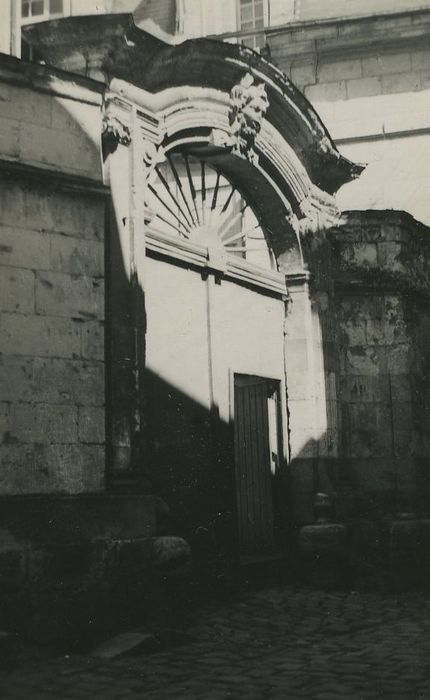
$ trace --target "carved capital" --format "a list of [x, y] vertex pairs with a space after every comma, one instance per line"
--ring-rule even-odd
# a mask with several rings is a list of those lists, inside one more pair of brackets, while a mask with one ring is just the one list
[[105, 113], [103, 116], [102, 127], [102, 136], [105, 141], [112, 143], [128, 146], [131, 142], [131, 135], [129, 127], [122, 123], [119, 118], [109, 113]]
[[304, 236], [326, 231], [331, 228], [342, 224], [343, 220], [342, 214], [336, 205], [334, 198], [318, 189], [316, 189], [308, 194], [310, 195], [300, 203], [300, 211], [302, 215], [299, 219], [294, 216], [291, 222], [296, 231], [299, 235]]

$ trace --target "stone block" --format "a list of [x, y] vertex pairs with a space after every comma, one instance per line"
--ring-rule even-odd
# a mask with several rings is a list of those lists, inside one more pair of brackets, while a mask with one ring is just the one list
[[[306, 40], [319, 40], [332, 38], [336, 38], [338, 34], [336, 26], [328, 24], [320, 26], [313, 24], [311, 24], [303, 28], [298, 27], [288, 33], [292, 41], [296, 42], [302, 42]], [[284, 40], [285, 42], [285, 34], [283, 34]]]
[[286, 332], [289, 340], [299, 340], [304, 341], [306, 337], [305, 318], [308, 316], [310, 308], [310, 303], [308, 298], [304, 294], [298, 293], [294, 293], [291, 300], [288, 305], [286, 320]]
[[391, 422], [392, 420], [390, 403], [382, 404], [359, 402], [344, 405], [348, 412], [348, 425], [351, 430], [356, 431], [371, 431], [378, 430], [391, 432]]
[[2, 397], [4, 401], [38, 402], [52, 404], [71, 405], [103, 405], [105, 400], [104, 389], [104, 364], [100, 362], [46, 358], [8, 357], [0, 356], [0, 385], [2, 389]]
[[67, 193], [58, 191], [58, 188], [53, 189], [51, 185], [21, 184], [10, 182], [0, 181], [0, 223], [7, 225], [41, 232], [50, 231], [82, 238], [103, 240], [105, 223], [104, 216], [105, 202], [101, 197], [79, 193]]
[[152, 543], [152, 557], [158, 574], [166, 578], [181, 578], [188, 575], [190, 571], [191, 561], [191, 551], [189, 545], [183, 538], [172, 536], [162, 536], [154, 539]]
[[0, 118], [0, 152], [3, 157], [8, 157], [16, 159], [19, 157], [19, 141], [20, 127], [19, 123], [14, 120], [8, 119]]
[[388, 313], [383, 321], [376, 321], [372, 320], [366, 321], [366, 332], [367, 342], [371, 345], [387, 345], [391, 346], [406, 343], [408, 339], [408, 334], [406, 325], [402, 318]]
[[20, 130], [19, 141], [21, 159], [33, 164], [55, 167], [63, 171], [79, 174], [96, 179], [100, 178], [100, 153], [98, 147], [82, 134], [78, 136], [70, 132], [65, 132], [41, 125], [26, 124], [25, 128]]
[[82, 357], [95, 360], [104, 360], [105, 356], [105, 330], [103, 322], [91, 321], [82, 323], [81, 328], [81, 351]]
[[[50, 95], [19, 87], [8, 83], [2, 82], [0, 88], [0, 117], [11, 119], [21, 122], [49, 127], [51, 124], [51, 111], [53, 99]], [[22, 129], [27, 128], [23, 124]]]
[[354, 459], [372, 458], [388, 456], [392, 454], [392, 436], [391, 431], [383, 433], [375, 429], [373, 430], [358, 429], [352, 430], [348, 437], [349, 445], [349, 456]]
[[83, 276], [74, 276], [61, 273], [47, 272], [37, 272], [36, 277], [36, 312], [42, 314], [66, 317], [75, 317], [87, 320], [103, 319], [104, 313], [104, 284], [102, 279]]
[[428, 50], [415, 50], [411, 55], [412, 67], [413, 71], [424, 69], [430, 69], [430, 54]]
[[362, 61], [363, 76], [368, 77], [401, 73], [410, 73], [411, 69], [411, 55], [408, 53], [386, 53], [363, 58]]
[[409, 455], [413, 454], [415, 444], [417, 441], [417, 435], [410, 429], [404, 430], [400, 428], [396, 428], [393, 432], [393, 451], [396, 458], [404, 458]]
[[430, 70], [425, 70], [427, 71], [421, 71], [420, 74], [420, 78], [421, 90], [424, 91], [428, 91], [430, 88]]
[[387, 242], [378, 242], [378, 259], [380, 266], [392, 272], [402, 272], [406, 269], [402, 257], [403, 249], [401, 244], [393, 241]]
[[321, 59], [318, 65], [317, 74], [317, 82], [322, 83], [346, 80], [362, 77], [362, 69], [361, 60], [358, 58], [354, 58], [349, 60], [327, 60]]
[[104, 486], [105, 454], [103, 446], [89, 445], [29, 444], [17, 444], [0, 447], [2, 467], [0, 478], [0, 494], [7, 495], [20, 495], [36, 493], [88, 493], [101, 491]]
[[381, 76], [382, 94], [405, 93], [414, 92], [420, 90], [422, 83], [420, 74], [414, 73], [413, 72], [407, 73], [401, 73]]
[[349, 321], [354, 321], [358, 318], [367, 319], [383, 319], [385, 312], [385, 301], [383, 296], [371, 295], [349, 295], [342, 298], [337, 298], [336, 311], [338, 318], [344, 318]]
[[392, 413], [393, 429], [396, 430], [405, 430], [405, 431], [413, 429], [413, 406], [411, 402], [397, 401], [392, 401]]
[[94, 147], [97, 137], [101, 130], [102, 126], [101, 122], [102, 116], [98, 106], [56, 96], [52, 103], [51, 116], [51, 120], [52, 128], [61, 132], [70, 132], [84, 140], [86, 142], [90, 134], [90, 137], [88, 145]]
[[373, 268], [377, 267], [378, 262], [377, 247], [375, 243], [360, 243], [346, 244], [340, 248], [341, 260], [342, 267], [356, 267]]
[[304, 400], [308, 398], [310, 390], [309, 378], [306, 372], [292, 372], [288, 371], [287, 385], [288, 399], [292, 401], [300, 400]]
[[297, 433], [303, 435], [308, 434], [310, 439], [314, 434], [314, 427], [315, 410], [314, 401], [312, 400], [299, 400], [295, 401], [291, 400], [288, 405], [289, 409], [289, 424], [292, 437]]
[[385, 349], [374, 346], [363, 347], [358, 345], [347, 348], [341, 372], [349, 374], [376, 376], [382, 374], [387, 374], [387, 364], [388, 360], [386, 354]]
[[396, 471], [395, 460], [389, 457], [384, 458], [366, 459], [352, 459], [348, 461], [348, 467], [349, 477], [354, 490], [369, 494], [380, 493], [384, 494], [387, 500], [392, 500], [396, 487]]
[[403, 375], [408, 373], [412, 365], [412, 350], [409, 344], [403, 343], [404, 344], [395, 345], [391, 348], [387, 358], [387, 364], [388, 370], [391, 375]]
[[289, 335], [285, 338], [286, 358], [287, 374], [302, 373], [307, 373], [309, 365], [308, 357], [309, 347], [308, 349], [309, 341], [310, 340], [293, 338]]
[[397, 374], [390, 377], [391, 389], [392, 397], [394, 401], [403, 402], [410, 402], [412, 397], [411, 382], [409, 374]]
[[301, 430], [297, 428], [290, 436], [290, 443], [291, 457], [294, 459], [298, 458], [302, 459], [307, 458], [315, 458], [318, 454], [318, 443], [314, 436], [315, 436], [315, 430], [313, 425], [312, 428], [304, 429]]
[[[336, 457], [338, 453], [339, 434], [339, 430], [336, 428], [327, 428], [317, 442], [317, 454], [319, 458], [329, 458]], [[329, 420], [328, 425], [333, 425]]]
[[79, 439], [82, 443], [95, 444], [104, 444], [105, 440], [105, 409], [102, 407], [91, 407], [87, 406], [79, 408]]
[[316, 104], [319, 102], [342, 100], [347, 99], [346, 84], [346, 80], [339, 80], [339, 81], [307, 86], [304, 91], [307, 98], [311, 103]]
[[25, 443], [48, 443], [69, 444], [77, 442], [78, 432], [78, 415], [77, 408], [73, 406], [68, 406], [27, 403], [12, 403], [10, 417], [10, 429], [11, 437]]
[[72, 275], [80, 275], [97, 277], [101, 277], [104, 272], [104, 247], [102, 242], [96, 240], [92, 241], [73, 237], [51, 234], [50, 239], [50, 269], [57, 272], [68, 273]]
[[19, 313], [33, 313], [35, 309], [35, 276], [32, 271], [18, 268], [5, 267], [0, 266], [0, 310]]
[[374, 403], [372, 402], [387, 404], [390, 400], [390, 386], [388, 374], [381, 374], [378, 376], [354, 375], [345, 375], [340, 377], [339, 382], [339, 394], [342, 401], [349, 403], [361, 402]]
[[22, 268], [45, 270], [49, 269], [49, 239], [48, 235], [30, 230], [21, 229], [11, 226], [0, 226], [0, 265], [5, 265]]
[[353, 99], [376, 96], [382, 93], [381, 79], [378, 77], [366, 77], [368, 78], [348, 79], [346, 85], [347, 95], [349, 99]]
[[291, 68], [290, 74], [292, 82], [300, 89], [302, 89], [306, 86], [316, 84], [316, 65], [315, 61], [308, 61], [297, 65], [293, 64]]
[[346, 545], [347, 535], [346, 527], [341, 524], [319, 524], [305, 526], [300, 530], [299, 537], [299, 548], [303, 556], [320, 557], [329, 554], [342, 554]]
[[34, 315], [8, 314], [0, 314], [0, 352], [9, 355], [45, 356], [71, 358], [80, 356], [81, 348], [81, 331], [80, 324], [70, 319]]
[[341, 321], [338, 325], [338, 338], [341, 345], [351, 345], [355, 346], [366, 345], [366, 322], [360, 319], [356, 319], [353, 321]]
[[10, 404], [6, 402], [0, 402], [0, 446], [5, 440], [6, 433], [8, 436], [9, 434], [10, 421], [9, 418], [10, 408]]

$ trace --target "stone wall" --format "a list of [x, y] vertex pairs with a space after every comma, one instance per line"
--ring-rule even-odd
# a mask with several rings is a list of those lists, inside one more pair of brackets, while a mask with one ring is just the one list
[[386, 512], [406, 512], [428, 509], [429, 503], [423, 490], [428, 481], [427, 435], [429, 314], [428, 307], [429, 272], [428, 265], [429, 244], [428, 231], [406, 215], [387, 212], [350, 213], [347, 226], [331, 235], [337, 264], [334, 274], [337, 342], [340, 364], [338, 387], [342, 421], [342, 462], [340, 469], [354, 496], [354, 509], [349, 515], [371, 513], [381, 519]]
[[421, 7], [426, 4], [417, 0], [327, 0], [323, 3], [318, 0], [300, 0], [296, 4], [296, 19], [303, 21], [318, 19], [326, 19], [330, 17], [345, 17], [366, 14], [372, 14], [405, 10], [410, 10], [412, 6]]
[[267, 39], [272, 59], [304, 93], [321, 117], [341, 153], [355, 162], [367, 163], [367, 168], [359, 180], [343, 187], [336, 197], [341, 209], [388, 209], [405, 210], [424, 223], [430, 223], [427, 193], [430, 187], [430, 179], [427, 165], [430, 153], [430, 139], [428, 133], [428, 106], [430, 98], [429, 72], [430, 60], [427, 48], [430, 34], [430, 10], [416, 11], [341, 20], [337, 19], [298, 23], [283, 28], [267, 30]]
[[427, 512], [430, 507], [430, 466], [428, 456], [430, 315], [428, 308], [430, 274], [428, 229], [402, 212], [348, 212], [346, 223], [326, 236], [314, 236], [305, 246], [311, 274], [307, 287], [299, 284], [291, 287], [291, 300], [286, 321], [286, 362], [292, 460], [289, 470], [289, 488], [292, 522], [311, 523], [314, 518], [313, 506], [317, 492], [331, 493], [336, 503], [337, 517], [345, 521], [367, 518], [378, 521], [388, 521], [397, 513]]
[[[0, 82], [0, 327], [0, 424], [1, 494], [97, 491], [104, 486], [104, 455], [104, 198], [94, 187], [101, 175], [98, 145], [90, 137], [100, 126], [98, 94], [92, 97], [94, 104], [88, 104], [86, 92], [82, 101], [45, 93], [50, 76], [46, 75], [44, 86], [41, 66], [28, 67], [5, 57], [1, 67], [4, 82]], [[32, 81], [43, 89], [27, 85]]]

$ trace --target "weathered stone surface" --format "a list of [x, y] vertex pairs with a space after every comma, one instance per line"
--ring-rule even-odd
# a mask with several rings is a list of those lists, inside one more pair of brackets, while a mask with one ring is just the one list
[[11, 405], [10, 417], [9, 419], [10, 441], [16, 441], [26, 443], [41, 443], [45, 442], [63, 444], [76, 443], [78, 438], [77, 421], [78, 412], [76, 407], [44, 404], [37, 404], [17, 403]]
[[2, 471], [0, 477], [0, 494], [7, 495], [42, 493], [85, 493], [100, 492], [104, 486], [105, 454], [102, 446], [92, 445], [33, 444], [18, 443], [3, 445], [1, 449]]
[[[391, 499], [396, 487], [396, 473], [395, 460], [389, 457], [383, 458], [372, 456], [372, 459], [354, 459], [348, 460], [348, 472], [353, 486], [357, 491], [369, 494], [375, 493], [379, 493], [384, 495], [387, 502]], [[364, 457], [370, 457], [367, 453]]]
[[51, 272], [39, 272], [36, 276], [36, 312], [43, 314], [82, 318], [87, 320], [94, 319], [102, 319], [104, 315], [104, 285], [101, 279], [78, 275], [77, 276]]
[[34, 313], [35, 307], [34, 291], [35, 277], [33, 271], [16, 268], [4, 267], [0, 267], [0, 310], [21, 313]]
[[21, 87], [3, 82], [0, 85], [0, 116], [4, 118], [12, 119], [44, 126], [51, 124], [51, 113], [53, 98], [43, 93], [24, 91]]
[[102, 277], [104, 270], [104, 247], [102, 242], [51, 234], [50, 239], [50, 269], [54, 271], [68, 273], [72, 275], [80, 275], [96, 277]]
[[[350, 403], [360, 403], [364, 402], [373, 403], [386, 403], [390, 401], [390, 378], [388, 374], [371, 375], [359, 374], [349, 374], [347, 375], [342, 375], [339, 380], [339, 398], [343, 401]], [[402, 377], [403, 383], [406, 377]]]
[[103, 322], [94, 321], [87, 321], [81, 324], [81, 351], [82, 357], [95, 360], [105, 360], [105, 330]]
[[100, 177], [101, 165], [100, 160], [99, 145], [93, 142], [82, 132], [79, 136], [70, 132], [55, 130], [50, 126], [37, 125], [28, 123], [20, 130], [19, 139], [19, 151], [21, 159], [32, 164], [39, 164], [56, 168], [60, 168], [65, 172], [71, 172], [96, 179]]
[[159, 572], [164, 576], [169, 578], [186, 576], [190, 573], [191, 559], [191, 550], [189, 545], [183, 538], [170, 536], [157, 537], [153, 542], [153, 555], [156, 566]]
[[2, 225], [0, 228], [0, 265], [8, 265], [21, 268], [46, 270], [50, 267], [49, 244], [49, 236], [44, 233], [40, 233], [33, 230], [20, 229], [11, 225]]
[[0, 351], [6, 355], [25, 356], [43, 356], [71, 358], [81, 356], [81, 328], [79, 323], [69, 318], [50, 317], [37, 315], [0, 314]]
[[0, 181], [0, 224], [41, 232], [48, 231], [81, 238], [104, 240], [104, 210], [105, 204], [102, 199], [83, 194], [62, 192], [57, 189], [53, 190], [48, 186]]
[[345, 526], [341, 524], [328, 523], [317, 525], [308, 525], [300, 529], [299, 540], [299, 547], [302, 554], [309, 556], [342, 553], [346, 543], [346, 539], [347, 531]]
[[40, 402], [54, 404], [93, 405], [100, 406], [104, 404], [104, 364], [100, 362], [46, 358], [8, 357], [2, 356], [0, 360], [0, 384], [2, 388], [2, 400], [7, 401], [21, 401], [29, 403], [36, 399]]
[[105, 440], [105, 409], [102, 407], [91, 407], [87, 406], [79, 408], [79, 440], [84, 443], [97, 444], [103, 444]]

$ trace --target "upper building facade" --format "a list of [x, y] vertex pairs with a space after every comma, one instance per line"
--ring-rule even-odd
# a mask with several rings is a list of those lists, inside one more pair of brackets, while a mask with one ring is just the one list
[[165, 0], [161, 2], [150, 0], [5, 0], [2, 4], [2, 21], [0, 31], [0, 52], [21, 56], [21, 27], [32, 23], [69, 16], [133, 12], [138, 26], [147, 21], [180, 39], [193, 38], [201, 36], [234, 35], [226, 38], [234, 41], [238, 41], [259, 51], [265, 44], [265, 30], [291, 23], [357, 17], [426, 8], [430, 7], [428, 0], [324, 0], [234, 0], [223, 0], [215, 4], [209, 0]]

